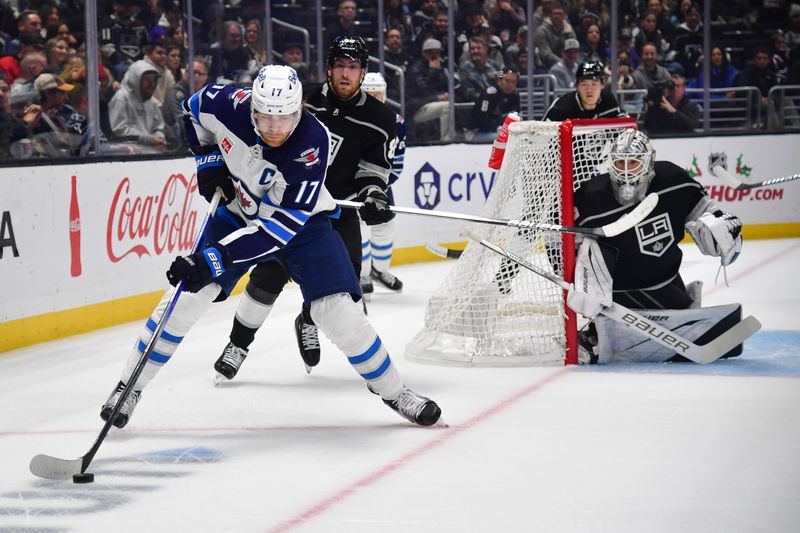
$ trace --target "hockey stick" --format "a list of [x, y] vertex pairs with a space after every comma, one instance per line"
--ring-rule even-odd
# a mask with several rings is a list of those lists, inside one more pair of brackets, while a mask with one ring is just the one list
[[[507, 219], [498, 219], [458, 213], [392, 206], [388, 206], [390, 210], [397, 213], [411, 214], [459, 220], [528, 229], [590, 235], [606, 237], [612, 237], [623, 233], [643, 220], [654, 208], [658, 202], [658, 197], [657, 193], [651, 193], [632, 211], [622, 216], [618, 220], [598, 228], [590, 228], [544, 223], [535, 223], [523, 220]], [[335, 200], [340, 207], [358, 208], [362, 207], [364, 203], [342, 200]]]
[[796, 174], [779, 177], [756, 182], [744, 182], [740, 179], [735, 177], [731, 174], [722, 166], [717, 166], [712, 169], [712, 173], [719, 177], [729, 185], [729, 186], [738, 190], [744, 190], [761, 187], [775, 185], [800, 179], [800, 174]]
[[462, 254], [463, 254], [463, 250], [449, 248], [430, 242], [425, 244], [425, 247], [433, 254], [446, 259], [459, 259]]
[[[81, 457], [71, 460], [58, 458], [43, 454], [39, 454], [33, 457], [30, 463], [30, 469], [33, 474], [39, 477], [56, 480], [68, 479], [75, 475], [84, 473], [93, 459], [110, 430], [114, 420], [131, 392], [155, 346], [157, 340], [161, 335], [183, 289], [185, 283], [182, 279], [174, 288], [164, 311], [150, 340], [140, 358], [108, 419], [105, 423], [94, 443], [87, 453]], [[195, 239], [191, 252], [196, 252], [203, 241], [209, 222], [217, 208], [222, 194], [221, 188], [217, 188]]]
[[[660, 344], [674, 350], [679, 354], [696, 363], [707, 364], [717, 360], [747, 339], [760, 329], [761, 324], [755, 317], [749, 316], [705, 345], [698, 345], [674, 332], [619, 304], [614, 303], [609, 307], [605, 307], [600, 313], [611, 319], [621, 323]], [[465, 228], [462, 234], [489, 249], [519, 264], [525, 268], [549, 280], [568, 292], [574, 289], [573, 285], [553, 274], [542, 270], [503, 248], [481, 238]]]

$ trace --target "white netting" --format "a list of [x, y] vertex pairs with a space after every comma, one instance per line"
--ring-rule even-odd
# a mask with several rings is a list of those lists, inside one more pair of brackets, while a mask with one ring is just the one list
[[[424, 327], [408, 344], [405, 354], [409, 359], [434, 363], [491, 366], [564, 364], [566, 349], [565, 310], [562, 290], [554, 284], [475, 243], [469, 245], [427, 304]], [[562, 223], [562, 184], [560, 123], [531, 121], [512, 124], [503, 165], [480, 216], [505, 219], [521, 219], [539, 223]], [[472, 224], [471, 229], [483, 238], [499, 245], [542, 269], [563, 277], [562, 234], [479, 224]], [[565, 147], [573, 152], [573, 172], [566, 172], [567, 180], [574, 173], [573, 187], [577, 188], [596, 173], [611, 139], [620, 131], [619, 126], [574, 126], [572, 146]]]

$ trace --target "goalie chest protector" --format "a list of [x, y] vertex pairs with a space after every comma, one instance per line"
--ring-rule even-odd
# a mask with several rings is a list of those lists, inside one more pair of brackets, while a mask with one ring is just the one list
[[[655, 163], [655, 173], [646, 193], [659, 193], [659, 200], [653, 211], [641, 222], [633, 228], [614, 237], [602, 237], [602, 241], [616, 248], [619, 254], [614, 269], [613, 290], [649, 289], [669, 281], [677, 275], [683, 255], [677, 244], [684, 238], [686, 219], [698, 216], [710, 202], [703, 187], [689, 176], [685, 170], [670, 162], [660, 161]], [[612, 222], [635, 208], [635, 203], [623, 208], [613, 196], [609, 174], [605, 173], [595, 177], [575, 192], [576, 224], [586, 227], [599, 227]]]

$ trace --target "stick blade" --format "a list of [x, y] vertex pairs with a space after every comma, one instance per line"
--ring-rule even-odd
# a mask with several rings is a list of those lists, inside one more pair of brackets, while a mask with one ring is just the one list
[[717, 360], [747, 339], [761, 329], [761, 323], [753, 316], [749, 316], [742, 320], [735, 326], [705, 345], [698, 346], [691, 358], [694, 361], [700, 364], [707, 364]]
[[35, 475], [42, 478], [54, 480], [58, 480], [71, 479], [73, 475], [82, 473], [83, 462], [82, 458], [67, 460], [57, 458], [43, 454], [38, 454], [30, 461], [30, 471]]
[[745, 184], [740, 180], [734, 177], [723, 167], [718, 165], [712, 168], [712, 174], [720, 178], [729, 186], [736, 189], [740, 189], [747, 188]]
[[659, 201], [659, 197], [657, 193], [650, 193], [641, 201], [633, 211], [622, 216], [614, 222], [603, 226], [603, 232], [605, 237], [613, 237], [622, 233], [630, 229], [642, 221], [645, 217], [651, 213]]

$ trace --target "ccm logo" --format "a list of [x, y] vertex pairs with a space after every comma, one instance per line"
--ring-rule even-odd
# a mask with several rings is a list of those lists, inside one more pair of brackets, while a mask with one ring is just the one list
[[677, 339], [662, 329], [658, 329], [654, 326], [649, 324], [630, 314], [625, 314], [622, 318], [623, 321], [644, 333], [654, 339], [661, 339], [661, 341], [676, 350], [684, 353], [689, 349], [689, 345]]
[[208, 165], [219, 162], [224, 162], [222, 154], [211, 154], [209, 155], [203, 156], [197, 159], [196, 163], [198, 167], [202, 167]]
[[219, 276], [224, 272], [224, 268], [217, 254], [209, 250], [206, 254], [210, 266], [211, 266], [213, 277], [215, 278]]

